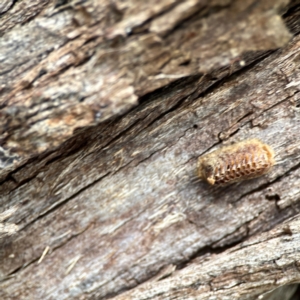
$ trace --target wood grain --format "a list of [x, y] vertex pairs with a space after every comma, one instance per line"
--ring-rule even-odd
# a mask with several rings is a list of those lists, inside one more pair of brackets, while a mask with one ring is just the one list
[[[300, 30], [298, 1], [228, 1], [148, 1], [90, 1], [82, 3], [58, 1], [36, 1], [36, 6], [19, 0], [9, 7], [9, 0], [0, 20], [0, 58], [1, 62], [0, 83], [0, 211], [2, 215], [0, 229], [11, 224], [18, 231], [10, 236], [6, 228], [0, 242], [0, 299], [203, 299], [251, 299], [282, 285], [299, 281], [298, 260], [299, 195], [300, 191], [299, 118], [299, 84]], [[196, 179], [197, 158], [211, 150], [253, 137], [259, 138], [274, 149], [276, 164], [271, 172], [259, 178], [225, 187], [212, 187]], [[29, 14], [23, 20], [11, 18], [13, 12], [22, 10]]]

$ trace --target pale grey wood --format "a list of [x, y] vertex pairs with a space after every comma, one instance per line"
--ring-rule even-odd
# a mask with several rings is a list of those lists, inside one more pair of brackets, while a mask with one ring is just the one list
[[[0, 192], [1, 226], [15, 225], [16, 233], [8, 236], [6, 229], [0, 243], [0, 299], [107, 299], [118, 295], [126, 300], [126, 290], [139, 297], [158, 297], [154, 290], [158, 281], [164, 292], [159, 299], [167, 299], [174, 291], [175, 281], [179, 284], [173, 297], [193, 299], [210, 296], [206, 287], [213, 286], [214, 280], [208, 271], [201, 274], [206, 278], [204, 294], [197, 284], [187, 291], [180, 281], [182, 273], [205, 266], [215, 266], [215, 274], [223, 276], [224, 267], [234, 282], [249, 277], [244, 285], [232, 287], [235, 293], [252, 297], [297, 280], [298, 272], [277, 268], [272, 282], [265, 277], [251, 278], [251, 267], [262, 272], [275, 267], [272, 255], [265, 265], [257, 265], [256, 257], [263, 259], [268, 240], [287, 218], [297, 216], [299, 209], [299, 129], [299, 27], [298, 2], [279, 1], [187, 1], [185, 5], [180, 1], [158, 1], [87, 1], [83, 3], [58, 1], [16, 2], [0, 19], [2, 34], [0, 41], [0, 95], [1, 179]], [[275, 149], [277, 164], [267, 176], [225, 187], [211, 187], [196, 178], [197, 157], [207, 152], [249, 137], [258, 137]], [[251, 238], [260, 240], [261, 252], [246, 252], [242, 247]], [[218, 284], [218, 297], [226, 296], [230, 290], [221, 280]], [[26, 11], [26, 18], [10, 19], [14, 11]], [[286, 227], [286, 236], [297, 242], [296, 232]], [[299, 258], [296, 247], [288, 254], [290, 260]], [[284, 252], [279, 239], [273, 254]], [[240, 266], [241, 259], [247, 259], [247, 266]], [[231, 247], [236, 244], [235, 261]], [[148, 281], [146, 290], [140, 285]]]

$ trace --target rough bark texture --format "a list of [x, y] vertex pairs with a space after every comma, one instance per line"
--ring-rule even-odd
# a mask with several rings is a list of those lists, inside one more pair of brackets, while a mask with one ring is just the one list
[[[300, 281], [300, 153], [299, 149], [300, 123], [300, 1], [277, 0], [259, 1], [206, 0], [98, 1], [14, 1], [4, 0], [0, 5], [0, 226], [0, 299], [255, 299], [278, 287]], [[209, 186], [195, 177], [198, 157], [209, 151], [251, 137], [257, 137], [274, 148], [277, 164], [266, 176], [224, 187]]]

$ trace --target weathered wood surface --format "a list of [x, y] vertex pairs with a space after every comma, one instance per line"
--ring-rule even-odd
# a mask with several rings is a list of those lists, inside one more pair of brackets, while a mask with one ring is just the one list
[[298, 215], [297, 218], [279, 226], [269, 232], [260, 235], [219, 254], [209, 255], [203, 259], [196, 259], [189, 265], [182, 270], [175, 272], [170, 278], [159, 281], [146, 283], [142, 285], [138, 288], [123, 294], [113, 299], [119, 300], [130, 299], [134, 300], [141, 299], [160, 299], [164, 298], [173, 299], [222, 299], [226, 300], [235, 299], [252, 299], [255, 295], [259, 296], [261, 292], [267, 289], [272, 289], [276, 285], [282, 285], [300, 281], [299, 265], [300, 253], [300, 237], [299, 233], [300, 225], [300, 219]]
[[[0, 298], [8, 299], [124, 299], [227, 299], [250, 299], [279, 286], [299, 281], [299, 246], [300, 138], [300, 72], [299, 5], [297, 1], [184, 1], [87, 1], [83, 3], [56, 1], [4, 1], [0, 8], [2, 12], [0, 23], [0, 103], [1, 177], [0, 196], [2, 232], [0, 259]], [[275, 148], [277, 164], [269, 174], [260, 178], [224, 187], [211, 187], [195, 178], [197, 157], [211, 150], [250, 137], [257, 137]]]

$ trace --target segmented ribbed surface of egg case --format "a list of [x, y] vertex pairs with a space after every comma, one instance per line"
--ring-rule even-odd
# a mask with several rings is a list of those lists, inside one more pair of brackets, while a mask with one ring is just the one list
[[224, 147], [211, 153], [205, 155], [199, 158], [198, 163], [198, 176], [209, 183], [218, 185], [221, 184], [225, 184], [240, 181], [252, 178], [258, 177], [268, 172], [275, 162], [274, 159], [274, 153], [271, 147], [263, 143], [257, 139], [250, 139], [230, 146]]

